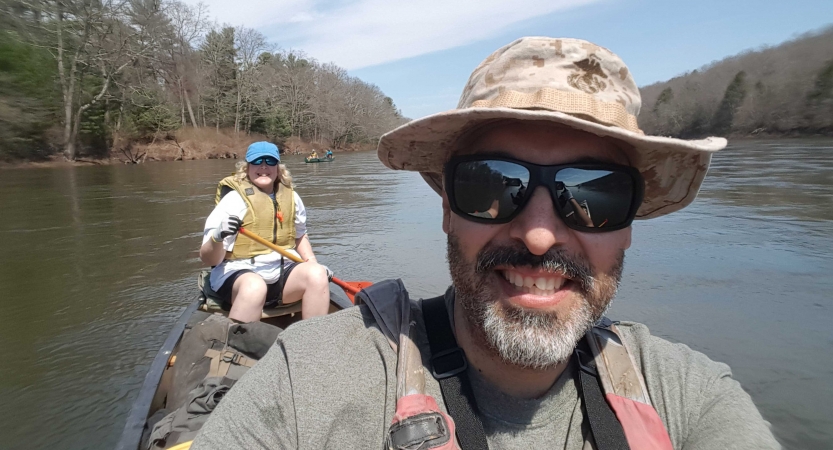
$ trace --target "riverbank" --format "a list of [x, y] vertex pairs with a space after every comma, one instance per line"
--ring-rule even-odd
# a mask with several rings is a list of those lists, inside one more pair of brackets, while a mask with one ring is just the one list
[[[199, 129], [186, 129], [149, 142], [133, 141], [117, 141], [112, 150], [104, 157], [81, 156], [74, 161], [68, 161], [59, 153], [42, 160], [0, 161], [0, 169], [15, 168], [40, 168], [126, 164], [138, 164], [154, 161], [178, 161], [220, 159], [238, 159], [244, 157], [247, 146], [254, 142], [269, 139], [265, 136], [253, 133], [248, 135], [241, 133], [237, 135], [231, 130]], [[376, 150], [376, 143], [353, 144], [340, 148], [333, 147], [327, 142], [308, 142], [296, 137], [291, 137], [279, 146], [283, 154], [296, 155], [309, 155], [313, 149], [320, 151], [328, 148], [337, 153]], [[829, 140], [832, 136], [824, 134], [804, 134], [760, 132], [756, 134], [731, 135], [726, 138], [731, 142], [772, 141], [804, 141]]]
[[[254, 133], [250, 134], [236, 133], [230, 130], [202, 129], [183, 129], [149, 141], [141, 141], [116, 138], [110, 151], [102, 157], [79, 156], [75, 161], [68, 161], [59, 153], [42, 160], [0, 161], [0, 168], [41, 168], [121, 164], [140, 164], [152, 161], [179, 161], [217, 159], [238, 159], [244, 156], [247, 148], [252, 142], [269, 140], [266, 136]], [[328, 141], [316, 142], [309, 142], [296, 137], [291, 137], [279, 145], [283, 154], [308, 154], [315, 150], [320, 151], [331, 148], [335, 153], [350, 152], [375, 149], [376, 144], [350, 144], [341, 148], [333, 148]]]

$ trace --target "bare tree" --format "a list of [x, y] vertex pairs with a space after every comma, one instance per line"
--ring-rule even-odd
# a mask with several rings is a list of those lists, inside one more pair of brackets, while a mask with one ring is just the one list
[[[120, 142], [117, 152], [132, 140], [170, 138], [173, 131], [184, 126], [232, 128], [237, 132], [261, 132], [277, 140], [295, 136], [316, 141], [327, 141], [338, 147], [361, 142], [369, 143], [404, 120], [391, 100], [375, 86], [362, 82], [334, 64], [320, 64], [300, 51], [276, 51], [261, 33], [245, 27], [211, 26], [207, 21], [207, 8], [201, 4], [190, 6], [179, 0], [0, 0], [1, 23], [13, 30], [8, 34], [54, 59], [55, 75], [43, 77], [49, 83], [57, 82], [46, 91], [60, 92], [60, 101], [49, 102], [52, 115], [62, 117], [62, 149], [66, 159], [75, 159], [81, 147], [110, 146], [116, 141]], [[13, 127], [4, 127], [0, 133], [11, 134]], [[26, 105], [23, 98], [14, 102]]]
[[[640, 123], [647, 132], [683, 137], [700, 137], [711, 134], [757, 134], [761, 132], [786, 134], [833, 133], [833, 26], [818, 32], [809, 33], [775, 47], [744, 52], [667, 81], [641, 88], [644, 107], [640, 116]], [[663, 94], [672, 91], [674, 98], [664, 99]], [[744, 73], [743, 82], [737, 78], [740, 73]]]
[[234, 127], [236, 133], [240, 131], [242, 117], [246, 114], [247, 105], [251, 102], [256, 85], [257, 71], [259, 67], [258, 58], [262, 53], [270, 50], [270, 46], [263, 35], [259, 32], [253, 29], [238, 26], [235, 33], [235, 46], [238, 71], [236, 79], [237, 87], [237, 97]]
[[[191, 123], [194, 127], [199, 127], [191, 100], [192, 94], [191, 90], [196, 84], [193, 79], [196, 73], [194, 49], [198, 42], [209, 27], [207, 8], [202, 2], [193, 7], [176, 0], [170, 0], [164, 7], [169, 23], [161, 53], [164, 58], [161, 62], [161, 66], [166, 78], [176, 86], [181, 107], [182, 116], [186, 109]], [[183, 116], [183, 126], [185, 121]]]
[[[24, 4], [30, 14], [20, 14], [21, 28], [33, 44], [49, 50], [56, 62], [62, 96], [63, 126], [63, 153], [68, 160], [75, 160], [78, 133], [84, 112], [104, 98], [115, 77], [155, 45], [153, 28], [160, 22], [159, 10], [154, 5], [137, 1], [131, 3], [113, 0], [97, 1], [47, 1]], [[86, 77], [95, 77], [99, 84], [97, 90], [86, 95], [79, 86]]]

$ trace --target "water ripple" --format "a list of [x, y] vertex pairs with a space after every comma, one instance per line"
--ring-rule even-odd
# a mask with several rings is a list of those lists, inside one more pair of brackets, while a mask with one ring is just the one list
[[[217, 181], [232, 171], [234, 161], [193, 161], [186, 164], [160, 163], [132, 166], [6, 171], [0, 179], [0, 232], [12, 237], [0, 253], [0, 290], [3, 294], [4, 327], [0, 327], [0, 360], [15, 362], [0, 365], [0, 427], [4, 432], [2, 448], [96, 449], [113, 447], [154, 355], [181, 311], [194, 295], [203, 222], [211, 209]], [[833, 367], [829, 354], [833, 339], [829, 324], [833, 284], [833, 146], [830, 141], [796, 142], [744, 142], [716, 155], [699, 200], [679, 213], [635, 224], [620, 294], [610, 314], [648, 324], [656, 335], [687, 344], [717, 360], [728, 362], [785, 445], [796, 448], [833, 447], [833, 396], [829, 388]], [[304, 164], [300, 157], [285, 157], [308, 211], [310, 240], [319, 259], [345, 280], [403, 278], [413, 297], [438, 295], [448, 284], [440, 199], [417, 174], [386, 170], [371, 153], [339, 154], [334, 164]]]

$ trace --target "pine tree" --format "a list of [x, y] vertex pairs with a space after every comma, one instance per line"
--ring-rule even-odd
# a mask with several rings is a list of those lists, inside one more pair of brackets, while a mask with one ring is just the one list
[[728, 86], [721, 102], [712, 120], [712, 128], [713, 132], [719, 135], [724, 135], [732, 132], [732, 126], [735, 114], [747, 95], [746, 74], [744, 71], [740, 71], [735, 76]]
[[202, 91], [202, 102], [205, 106], [205, 113], [207, 120], [213, 122], [217, 130], [233, 122], [236, 102], [236, 85], [235, 81], [237, 74], [235, 61], [236, 53], [234, 43], [234, 27], [225, 27], [220, 30], [211, 30], [206, 36], [200, 50], [202, 57], [202, 68], [206, 81], [206, 85]]

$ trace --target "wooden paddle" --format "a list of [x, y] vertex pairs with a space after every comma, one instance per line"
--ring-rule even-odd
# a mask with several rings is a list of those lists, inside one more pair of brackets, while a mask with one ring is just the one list
[[[304, 260], [280, 247], [241, 227], [238, 232], [253, 240], [277, 252], [287, 258], [299, 263], [305, 262]], [[366, 281], [356, 281], [346, 282], [333, 276], [332, 281], [339, 286], [344, 289], [351, 302], [355, 303], [354, 296], [358, 292], [365, 287], [372, 285], [372, 282]]]

